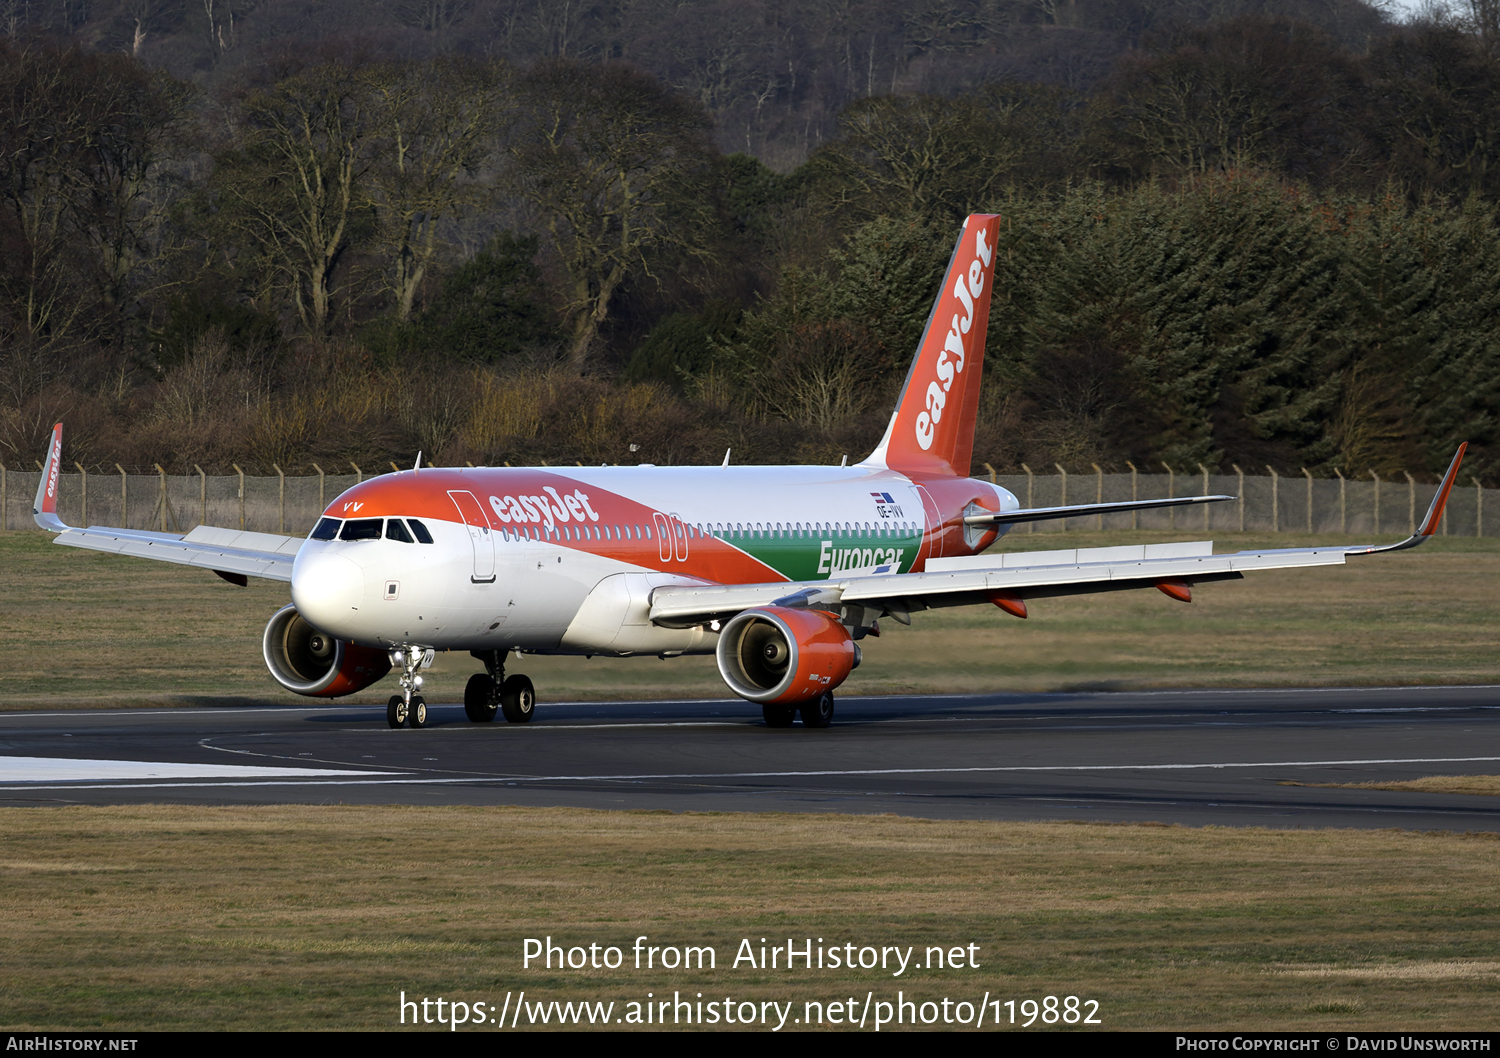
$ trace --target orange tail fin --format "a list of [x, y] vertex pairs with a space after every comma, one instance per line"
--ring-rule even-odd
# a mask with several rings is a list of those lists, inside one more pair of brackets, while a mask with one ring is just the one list
[[965, 223], [895, 411], [880, 445], [863, 463], [910, 473], [968, 477], [972, 453], [999, 221], [996, 215], [972, 214]]

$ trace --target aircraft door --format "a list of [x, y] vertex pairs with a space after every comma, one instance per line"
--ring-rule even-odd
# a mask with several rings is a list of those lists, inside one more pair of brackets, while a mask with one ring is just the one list
[[662, 563], [671, 562], [673, 555], [673, 545], [671, 525], [664, 514], [658, 512], [653, 514], [653, 519], [658, 539], [659, 558]]
[[475, 583], [492, 583], [496, 580], [495, 569], [494, 540], [487, 517], [474, 495], [467, 491], [449, 491], [448, 494], [458, 510], [469, 532], [473, 553], [473, 570], [471, 581]]
[[913, 485], [921, 500], [924, 518], [924, 527], [923, 540], [919, 555], [924, 563], [928, 559], [942, 557], [944, 525], [940, 510], [927, 489], [919, 485]]

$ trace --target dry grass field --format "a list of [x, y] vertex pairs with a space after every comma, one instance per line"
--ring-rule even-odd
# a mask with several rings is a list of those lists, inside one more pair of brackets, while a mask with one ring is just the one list
[[[1372, 685], [1499, 682], [1500, 539], [1438, 538], [1416, 551], [1353, 560], [1344, 567], [1262, 573], [1238, 582], [1200, 586], [1189, 606], [1148, 590], [1032, 603], [1030, 620], [1020, 621], [988, 606], [916, 614], [911, 628], [885, 621], [880, 639], [865, 642], [865, 662], [845, 686], [845, 694], [1216, 686]], [[285, 584], [253, 581], [248, 589], [235, 588], [202, 571], [54, 546], [39, 532], [0, 533], [0, 564], [7, 572], [8, 604], [0, 613], [0, 671], [8, 691], [1, 708], [300, 701], [271, 682], [259, 655], [263, 624], [288, 598]], [[529, 657], [509, 663], [534, 678], [543, 708], [547, 701], [655, 697], [729, 697], [710, 657], [605, 659]], [[1008, 536], [1005, 546], [1017, 550], [1192, 538], [1192, 533], [1048, 533]], [[464, 654], [440, 655], [428, 679], [428, 700], [455, 702], [478, 663]], [[1344, 542], [1284, 534], [1220, 538], [1218, 550]], [[389, 694], [390, 678], [359, 698], [376, 703]]]
[[[1494, 1029], [1500, 1022], [1500, 908], [1494, 885], [1500, 854], [1497, 836], [1377, 831], [1286, 831], [928, 821], [888, 817], [611, 813], [550, 809], [352, 807], [0, 809], [0, 1018], [7, 1028], [391, 1028], [400, 994], [497, 1003], [524, 988], [529, 1001], [644, 1001], [647, 992], [787, 1003], [848, 998], [942, 1000], [1094, 998], [1105, 1029]], [[783, 944], [789, 936], [833, 945], [927, 947], [977, 945], [978, 970], [769, 971], [731, 966], [741, 938]], [[549, 937], [560, 946], [618, 945], [627, 955], [619, 971], [522, 968], [523, 939]], [[633, 970], [628, 949], [641, 934], [653, 945], [713, 945], [719, 958], [715, 971]]]
[[1401, 781], [1379, 781], [1360, 783], [1304, 783], [1292, 781], [1282, 781], [1279, 785], [1424, 792], [1495, 796], [1500, 795], [1500, 776], [1484, 775], [1469, 775], [1451, 776], [1439, 775]]

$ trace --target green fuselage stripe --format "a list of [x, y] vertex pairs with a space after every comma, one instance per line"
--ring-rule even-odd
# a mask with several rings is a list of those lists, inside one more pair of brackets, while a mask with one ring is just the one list
[[723, 539], [792, 580], [813, 580], [837, 577], [853, 570], [866, 570], [889, 563], [892, 573], [910, 572], [922, 543], [920, 533], [904, 534], [872, 532], [761, 530], [722, 533]]

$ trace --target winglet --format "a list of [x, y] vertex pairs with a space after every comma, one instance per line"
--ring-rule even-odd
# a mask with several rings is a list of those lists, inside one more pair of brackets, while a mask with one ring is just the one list
[[1418, 546], [1435, 533], [1441, 521], [1448, 498], [1455, 483], [1459, 469], [1467, 448], [1467, 442], [1463, 442], [1458, 448], [1444, 476], [1421, 524], [1413, 535], [1397, 544], [1359, 549], [1351, 554], [1367, 554], [1406, 549]]
[[59, 482], [63, 424], [57, 423], [54, 428], [43, 471], [34, 502], [33, 512], [36, 523], [40, 528], [55, 532], [62, 532], [70, 528], [58, 518], [56, 513]]

